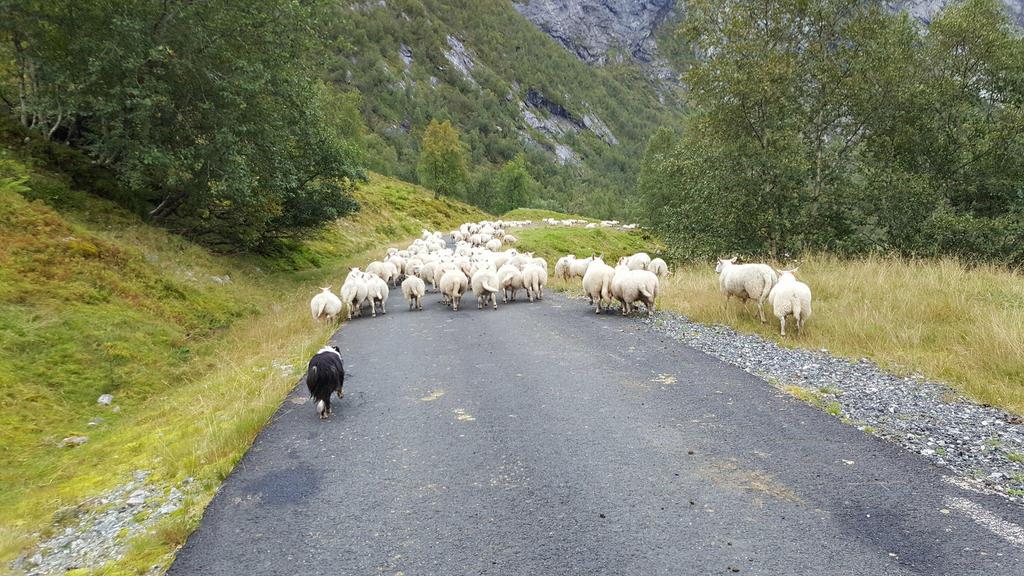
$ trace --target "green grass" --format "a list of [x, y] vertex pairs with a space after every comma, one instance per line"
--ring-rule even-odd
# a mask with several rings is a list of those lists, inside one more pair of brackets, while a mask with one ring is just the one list
[[545, 218], [561, 219], [576, 219], [588, 222], [599, 222], [599, 220], [574, 214], [567, 214], [545, 209], [535, 209], [519, 208], [506, 213], [501, 217], [506, 220], [531, 220], [537, 223]]
[[[380, 256], [384, 246], [418, 234], [422, 227], [449, 229], [465, 220], [484, 218], [488, 215], [452, 201], [436, 200], [421, 188], [374, 175], [356, 194], [363, 208], [359, 214], [323, 228], [313, 239], [284, 246], [278, 254], [260, 257], [233, 257], [215, 254], [146, 223], [112, 203], [71, 188], [65, 175], [34, 167], [29, 160], [0, 149], [0, 458], [0, 565], [6, 567], [11, 560], [94, 505], [82, 502], [127, 481], [134, 470], [152, 470], [151, 482], [168, 487], [194, 477], [184, 508], [157, 523], [152, 532], [130, 541], [127, 557], [104, 569], [104, 573], [142, 573], [154, 564], [165, 565], [198, 522], [206, 504], [300, 375], [306, 359], [329, 335], [332, 328], [313, 324], [307, 303], [319, 284], [339, 283], [346, 268]], [[60, 448], [61, 438], [85, 434], [90, 441], [76, 448]], [[113, 393], [118, 411], [95, 404], [101, 393]], [[98, 426], [88, 426], [93, 418], [103, 418]]]
[[[876, 257], [848, 260], [826, 255], [809, 255], [801, 259], [798, 276], [811, 287], [814, 297], [813, 314], [803, 334], [780, 337], [778, 323], [767, 309], [769, 322], [763, 325], [755, 317], [752, 303], [745, 308], [734, 299], [728, 306], [720, 291], [712, 263], [694, 263], [677, 266], [672, 276], [662, 281], [658, 307], [683, 313], [697, 322], [725, 324], [743, 332], [759, 334], [784, 346], [823, 349], [849, 359], [869, 358], [885, 369], [898, 374], [918, 374], [953, 385], [978, 402], [994, 405], [1024, 415], [1024, 295], [1024, 275], [998, 266], [968, 266], [955, 260], [910, 260]], [[657, 242], [640, 234], [604, 229], [541, 227], [520, 231], [520, 250], [533, 250], [551, 260], [568, 252], [582, 256], [604, 251], [607, 262], [622, 254], [643, 250], [655, 255], [659, 249]], [[567, 288], [555, 280], [553, 288]]]
[[519, 230], [514, 233], [520, 241], [515, 245], [519, 251], [533, 252], [537, 255], [546, 258], [552, 264], [559, 258], [567, 254], [574, 254], [582, 258], [597, 254], [603, 254], [605, 261], [613, 264], [621, 256], [641, 251], [657, 252], [657, 247], [642, 231], [623, 231], [612, 228], [585, 229], [581, 227], [553, 227], [539, 226]]

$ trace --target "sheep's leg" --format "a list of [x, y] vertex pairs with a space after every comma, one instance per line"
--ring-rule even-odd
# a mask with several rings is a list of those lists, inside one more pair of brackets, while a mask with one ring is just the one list
[[376, 299], [371, 297], [370, 301], [372, 314], [372, 317], [376, 317]]
[[382, 299], [380, 303], [382, 314], [385, 314], [386, 316], [386, 302]]
[[782, 316], [781, 318], [780, 316], [780, 332], [781, 336], [785, 336], [785, 330], [786, 316]]
[[490, 297], [492, 304], [494, 310], [497, 310], [497, 301], [496, 294], [491, 292]]
[[421, 311], [423, 309], [422, 306], [422, 296], [418, 296], [416, 297], [417, 309]]

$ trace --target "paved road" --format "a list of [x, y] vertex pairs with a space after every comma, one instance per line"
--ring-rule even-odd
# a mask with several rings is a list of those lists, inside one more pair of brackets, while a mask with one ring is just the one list
[[945, 481], [943, 470], [780, 393], [761, 380], [647, 329], [635, 320], [592, 315], [584, 304], [554, 294], [540, 304], [518, 303], [478, 312], [471, 297], [453, 314], [429, 294], [424, 312], [407, 312], [395, 290], [387, 317], [355, 319], [336, 334], [348, 366], [347, 395], [328, 422], [318, 421], [300, 383], [221, 489], [169, 573], [176, 575], [393, 574], [416, 575], [505, 574], [539, 575], [582, 574], [986, 574], [1024, 575], [1024, 513], [1000, 498], [967, 493]]

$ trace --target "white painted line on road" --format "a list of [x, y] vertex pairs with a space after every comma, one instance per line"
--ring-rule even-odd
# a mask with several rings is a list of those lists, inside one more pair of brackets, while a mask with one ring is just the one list
[[1024, 548], [1024, 528], [1014, 523], [1003, 520], [976, 503], [965, 498], [947, 496], [944, 500], [945, 507], [957, 510], [965, 514], [977, 523], [1014, 545]]

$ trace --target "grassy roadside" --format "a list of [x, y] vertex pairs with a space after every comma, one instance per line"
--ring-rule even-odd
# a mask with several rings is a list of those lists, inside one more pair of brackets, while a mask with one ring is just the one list
[[[659, 307], [684, 314], [697, 322], [727, 325], [744, 332], [755, 333], [786, 346], [822, 349], [854, 360], [865, 356], [887, 369], [900, 374], [920, 373], [929, 378], [950, 383], [975, 400], [1024, 415], [1024, 275], [994, 266], [968, 267], [956, 260], [916, 261], [877, 257], [845, 261], [828, 255], [812, 255], [802, 259], [798, 275], [811, 286], [814, 296], [814, 314], [802, 336], [779, 337], [777, 322], [768, 310], [769, 322], [763, 325], [753, 317], [754, 305], [745, 310], [735, 301], [727, 308], [711, 263], [692, 263], [677, 267], [673, 276], [663, 281]], [[613, 256], [642, 249], [654, 254], [659, 250], [655, 241], [617, 230], [572, 228], [536, 228], [521, 232], [520, 250], [535, 250], [552, 261], [570, 251], [581, 256], [600, 251]], [[566, 287], [554, 281], [553, 288]], [[567, 287], [576, 290], [578, 282]]]
[[[364, 208], [359, 214], [324, 228], [318, 235], [275, 256], [256, 259], [219, 256], [142, 221], [111, 203], [70, 187], [67, 177], [0, 149], [0, 460], [0, 572], [35, 544], [102, 506], [92, 498], [126, 482], [137, 469], [151, 472], [147, 480], [158, 492], [186, 486], [184, 505], [137, 536], [123, 538], [128, 553], [102, 573], [141, 573], [170, 561], [174, 551], [198, 523], [206, 504], [300, 375], [306, 358], [330, 335], [330, 327], [314, 325], [308, 315], [308, 300], [318, 284], [339, 284], [345, 269], [379, 256], [382, 246], [417, 234], [422, 227], [445, 228], [487, 216], [467, 205], [437, 200], [421, 188], [374, 175], [355, 195]], [[87, 436], [83, 446], [62, 447], [62, 438]], [[102, 393], [114, 394], [113, 406], [99, 406], [95, 399]]]

